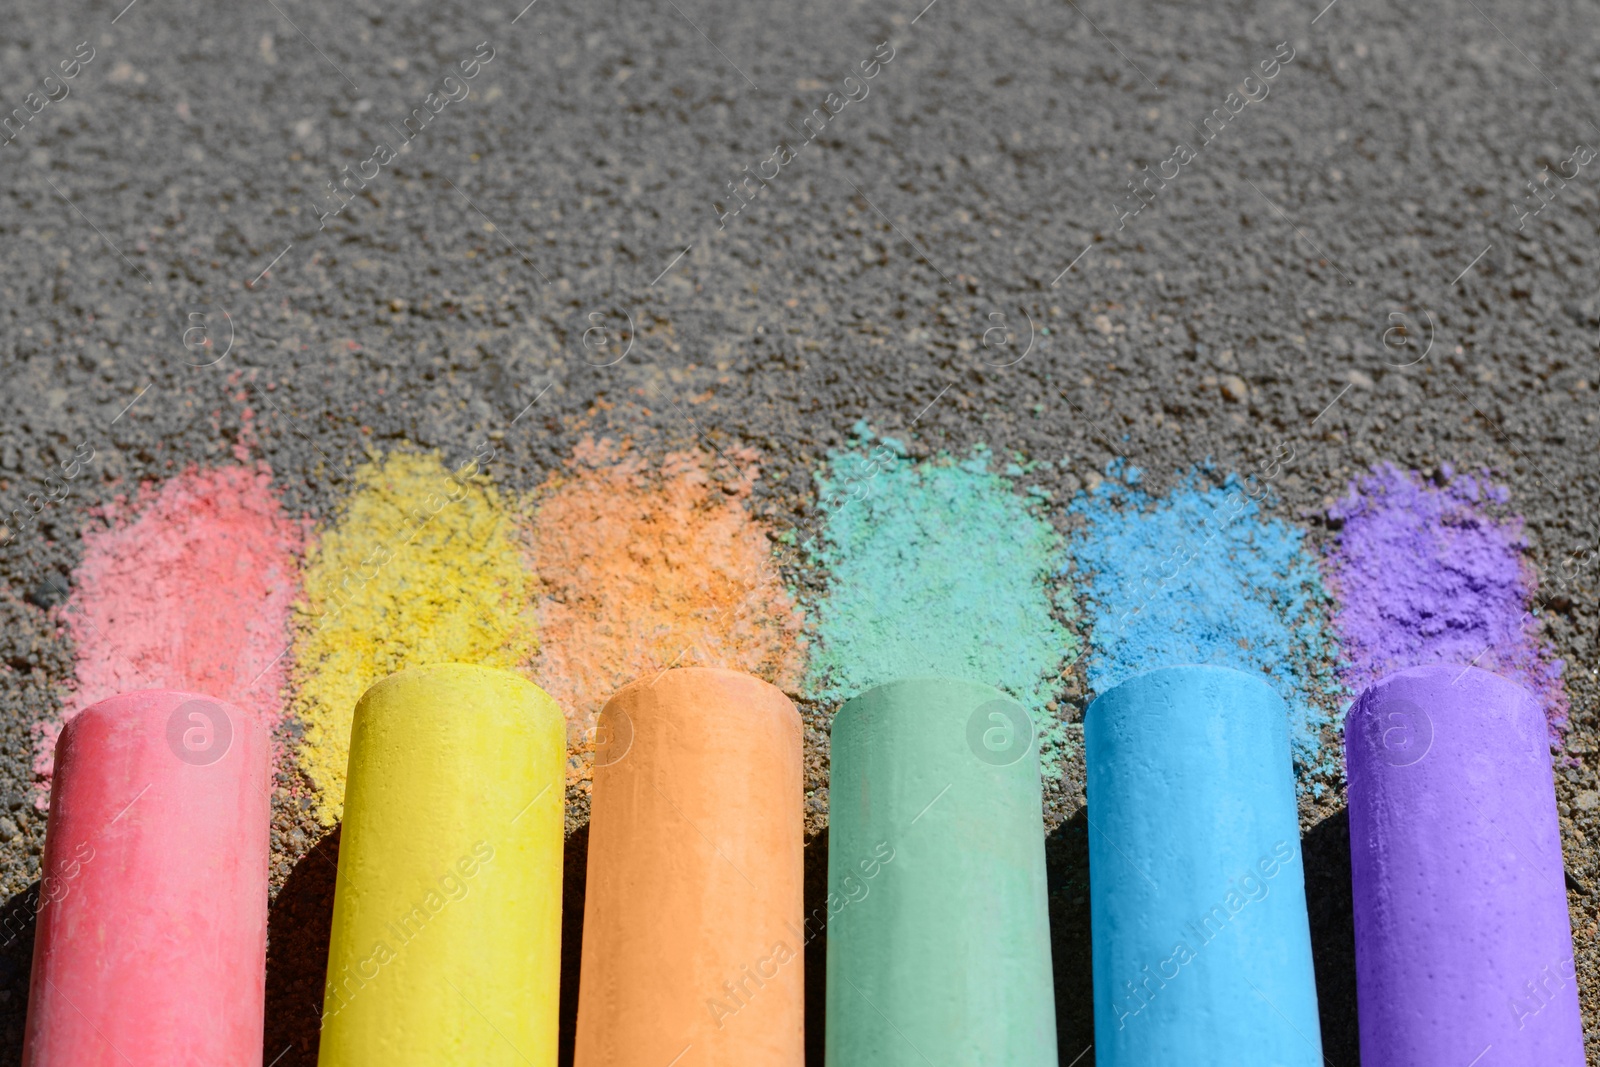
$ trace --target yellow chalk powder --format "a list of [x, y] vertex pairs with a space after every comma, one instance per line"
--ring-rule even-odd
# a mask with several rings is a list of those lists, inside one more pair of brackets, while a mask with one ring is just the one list
[[531, 620], [534, 586], [513, 521], [487, 477], [474, 474], [471, 464], [452, 475], [436, 454], [398, 453], [355, 472], [356, 487], [341, 516], [309, 553], [304, 576], [304, 600], [296, 605], [295, 710], [305, 730], [298, 759], [319, 790], [318, 816], [328, 826], [341, 818], [353, 710], [361, 694], [376, 681], [408, 667], [457, 661], [520, 671], [537, 649]]

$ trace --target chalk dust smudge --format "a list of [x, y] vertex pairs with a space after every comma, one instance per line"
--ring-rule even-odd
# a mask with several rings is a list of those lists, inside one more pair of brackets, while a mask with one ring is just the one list
[[[1220, 486], [1208, 485], [1197, 470], [1165, 497], [1156, 500], [1139, 488], [1140, 471], [1113, 460], [1100, 487], [1077, 495], [1068, 509], [1088, 521], [1068, 543], [1074, 581], [1088, 607], [1092, 625], [1086, 670], [1090, 687], [1097, 695], [1145, 669], [1182, 664], [1217, 664], [1264, 675], [1290, 706], [1292, 747], [1302, 770], [1326, 774], [1338, 771], [1337, 748], [1322, 731], [1335, 720], [1323, 705], [1341, 705], [1345, 694], [1331, 665], [1334, 648], [1322, 614], [1328, 599], [1314, 555], [1307, 548], [1302, 530], [1261, 514], [1257, 490], [1231, 476]], [[1318, 795], [1325, 787], [1319, 781], [1310, 787]]]
[[295, 678], [297, 689], [294, 708], [304, 726], [299, 762], [319, 789], [318, 816], [326, 825], [338, 820], [342, 811], [351, 720], [356, 702], [367, 687], [398, 670], [431, 663], [464, 662], [515, 670], [524, 668], [536, 648], [529, 608], [534, 588], [513, 521], [494, 486], [470, 464], [452, 475], [436, 453], [398, 452], [356, 470], [354, 490], [337, 521], [310, 550], [304, 576], [305, 598], [296, 605]]
[[34, 770], [48, 777], [61, 725], [80, 710], [117, 693], [150, 688], [176, 688], [216, 696], [274, 724], [282, 712], [292, 603], [298, 591], [297, 555], [301, 544], [300, 526], [286, 515], [271, 487], [272, 474], [265, 464], [186, 470], [158, 488], [144, 486], [134, 503], [121, 498], [101, 511], [108, 526], [84, 532], [84, 557], [76, 572], [64, 617], [77, 647], [76, 691], [63, 722], [43, 725]]
[[532, 528], [532, 560], [541, 585], [538, 614], [541, 645], [534, 677], [567, 711], [572, 743], [570, 778], [587, 788], [595, 724], [601, 707], [614, 691], [637, 678], [674, 666], [716, 666], [747, 671], [791, 692], [797, 689], [804, 662], [801, 615], [772, 563], [769, 533], [747, 510], [758, 468], [756, 452], [744, 447], [714, 458], [697, 450], [668, 453], [654, 465], [625, 443], [604, 438], [581, 440], [567, 465], [542, 487]]
[[833, 454], [817, 478], [825, 525], [820, 539], [809, 547], [811, 560], [827, 574], [827, 590], [813, 611], [817, 639], [805, 688], [814, 699], [836, 705], [869, 688], [901, 678], [934, 675], [959, 677], [995, 686], [1015, 696], [1033, 715], [1047, 776], [1055, 776], [1066, 747], [1065, 729], [1055, 710], [1048, 707], [1064, 663], [1076, 658], [1077, 640], [1055, 617], [1071, 617], [1074, 607], [1064, 591], [1053, 594], [1047, 586], [1059, 552], [1059, 539], [1050, 525], [1035, 514], [1007, 479], [990, 471], [990, 454], [980, 447], [965, 461], [913, 462], [900, 442], [888, 437], [864, 452], [872, 432], [858, 423], [858, 447]]
[[1530, 688], [1543, 703], [1554, 742], [1567, 722], [1568, 698], [1561, 679], [1565, 662], [1551, 656], [1541, 640], [1542, 623], [1528, 612], [1537, 580], [1523, 553], [1526, 546], [1520, 517], [1494, 518], [1489, 508], [1509, 502], [1509, 490], [1443, 466], [1439, 484], [1429, 484], [1418, 475], [1384, 463], [1351, 484], [1348, 496], [1330, 508], [1330, 517], [1342, 524], [1337, 543], [1329, 550], [1330, 580], [1339, 601], [1334, 620], [1346, 649], [1345, 677], [1353, 688], [1362, 688], [1391, 671], [1429, 663], [1472, 664], [1507, 676]]

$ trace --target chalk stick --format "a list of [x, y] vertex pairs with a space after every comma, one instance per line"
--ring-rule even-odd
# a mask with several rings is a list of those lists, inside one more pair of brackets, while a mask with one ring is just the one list
[[24, 1063], [33, 1067], [162, 1067], [173, 1064], [258, 1065], [262, 1060], [270, 811], [269, 731], [265, 724], [231, 704], [193, 693], [155, 690], [118, 695], [85, 709], [63, 727], [55, 755], [29, 999]]
[[799, 931], [803, 904], [803, 796], [801, 728], [798, 712], [780, 690], [747, 674], [721, 669], [687, 668], [662, 671], [613, 694], [600, 715], [590, 818], [582, 961], [574, 1063], [579, 1067], [660, 1067], [673, 1062], [717, 1067], [803, 1067], [804, 981]]
[[1057, 1055], [1039, 764], [1029, 717], [1021, 705], [986, 685], [945, 679], [912, 679], [876, 687], [846, 702], [836, 715], [831, 732], [829, 894], [821, 913], [807, 914], [807, 930], [827, 935], [826, 1062], [831, 1067], [926, 1067], [928, 1062], [980, 1067], [1056, 1067]]
[[564, 717], [554, 701], [539, 688], [511, 673], [461, 663], [409, 669], [378, 682], [360, 698], [354, 713], [325, 991], [319, 1064], [323, 1067], [435, 1067], [438, 1063], [550, 1067], [557, 1061], [565, 744]]
[[1470, 1063], [1581, 1067], [1585, 1061], [1558, 820], [1545, 718], [1535, 698], [1519, 685], [1482, 669], [1432, 664], [1391, 674], [1363, 692], [1347, 716], [1345, 727], [1361, 1060], [1365, 1067], [1453, 1067]]
[[1286, 705], [1263, 678], [1219, 666], [1172, 666], [1135, 676], [1099, 696], [1085, 713], [1085, 744], [1096, 1062], [1103, 1067], [1146, 1067], [1150, 1065], [1321, 1067], [1320, 1035]]

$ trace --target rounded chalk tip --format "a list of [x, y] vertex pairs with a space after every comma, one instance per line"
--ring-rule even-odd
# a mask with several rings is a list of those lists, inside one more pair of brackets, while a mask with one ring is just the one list
[[853, 696], [846, 703], [852, 703], [875, 694], [892, 694], [902, 690], [924, 688], [943, 688], [951, 692], [969, 691], [973, 693], [989, 693], [998, 691], [993, 685], [973, 680], [953, 676], [931, 675], [909, 675], [873, 686]]
[[225, 708], [242, 717], [244, 712], [228, 702], [207, 694], [175, 689], [144, 689], [125, 692], [100, 700], [74, 715], [63, 727], [63, 732], [73, 729], [76, 725], [97, 720], [122, 720], [192, 702], [203, 702]]
[[1021, 766], [1037, 774], [1037, 732], [1033, 719], [1021, 702], [994, 686], [966, 679], [943, 676], [912, 676], [877, 685], [851, 698], [835, 713], [829, 735], [840, 747], [876, 742], [897, 745], [932, 742], [943, 758], [974, 759], [992, 769]]
[[1522, 688], [1502, 675], [1470, 664], [1439, 662], [1400, 669], [1389, 673], [1367, 687], [1369, 690], [1395, 684], [1418, 683], [1430, 684], [1507, 686]]
[[989, 684], [949, 676], [927, 675], [905, 677], [876, 685], [853, 696], [840, 706], [833, 719], [833, 730], [875, 707], [897, 707], [908, 703], [912, 704], [935, 693], [944, 701], [963, 704], [1011, 699]]
[[[389, 675], [370, 686], [357, 702], [357, 714], [382, 706], [388, 713], [417, 712], [421, 708], [410, 697], [425, 693], [432, 695], [491, 692], [529, 707], [560, 712], [554, 700], [546, 691], [514, 671], [461, 662], [446, 662], [410, 667]], [[461, 709], [452, 706], [448, 710], [451, 715], [458, 715]]]
[[464, 662], [440, 662], [409, 667], [393, 673], [372, 684], [366, 692], [370, 693], [392, 687], [402, 687], [420, 684], [447, 684], [455, 682], [499, 684], [515, 688], [525, 687], [542, 692], [538, 686], [514, 671]]
[[1265, 677], [1259, 674], [1217, 664], [1171, 664], [1152, 668], [1130, 675], [1096, 696], [1085, 711], [1085, 729], [1132, 698], [1141, 705], [1141, 713], [1150, 714], [1158, 709], [1175, 710], [1167, 702], [1149, 703], [1160, 694], [1174, 690], [1207, 692], [1221, 695], [1225, 693], [1246, 694], [1270, 701], [1282, 700]]
[[705, 666], [669, 667], [638, 678], [615, 691], [608, 699], [607, 704], [637, 694], [641, 691], [667, 687], [675, 690], [679, 688], [726, 688], [736, 690], [743, 689], [768, 696], [777, 696], [788, 702], [788, 696], [775, 685], [747, 672], [728, 668]]
[[594, 730], [595, 765], [597, 770], [617, 764], [628, 754], [639, 731], [658, 724], [672, 730], [725, 733], [737, 724], [737, 734], [759, 723], [764, 729], [799, 738], [803, 729], [801, 717], [792, 700], [780, 688], [750, 673], [721, 667], [690, 666], [662, 669], [634, 680], [613, 693], [602, 708]]
[[1533, 695], [1526, 687], [1497, 673], [1473, 665], [1456, 663], [1433, 663], [1410, 667], [1388, 673], [1362, 690], [1352, 703], [1352, 710], [1363, 703], [1380, 699], [1384, 694], [1400, 691], [1446, 695], [1472, 694], [1477, 697], [1504, 700], [1534, 700]]
[[971, 680], [937, 675], [903, 677], [871, 687], [848, 699], [835, 713], [830, 728], [830, 735], [849, 728], [856, 718], [875, 715], [923, 715], [926, 708], [934, 704], [949, 708], [977, 708], [1002, 702], [1016, 707], [1025, 719], [1026, 715], [1017, 702], [993, 686]]
[[[1503, 676], [1475, 666], [1456, 663], [1436, 663], [1410, 667], [1387, 674], [1361, 691], [1348, 709], [1344, 729], [1344, 748], [1347, 766], [1364, 765], [1370, 756], [1393, 766], [1406, 767], [1418, 762], [1431, 753], [1439, 730], [1447, 726], [1452, 736], [1492, 729], [1496, 723], [1509, 723], [1519, 735], [1543, 739], [1546, 727], [1543, 712], [1535, 695], [1524, 686]], [[1535, 749], [1542, 750], [1542, 742], [1530, 742]]]
[[410, 745], [426, 745], [462, 755], [492, 737], [530, 731], [542, 738], [541, 747], [566, 753], [566, 717], [552, 696], [516, 672], [476, 664], [448, 662], [411, 667], [389, 675], [370, 686], [357, 702], [352, 716], [350, 759], [351, 775], [357, 765], [375, 758], [385, 762]]
[[[635, 713], [648, 706], [652, 713], [670, 715], [731, 714], [730, 698], [738, 702], [738, 714], [745, 716], [765, 713], [779, 716], [785, 722], [799, 723], [799, 712], [783, 690], [761, 678], [742, 671], [720, 667], [689, 666], [669, 668], [638, 678], [614, 692], [603, 707], [602, 716], [621, 714], [622, 706], [635, 707]], [[697, 694], [715, 694], [724, 699], [702, 704], [694, 699]], [[642, 700], [656, 693], [666, 699], [651, 701]]]
[[162, 732], [171, 751], [181, 762], [196, 766], [205, 766], [220, 761], [232, 749], [235, 737], [262, 726], [258, 717], [224, 700], [204, 694], [174, 689], [143, 689], [113, 695], [82, 710], [64, 724], [55, 752], [58, 763], [77, 748], [79, 736], [137, 729]]

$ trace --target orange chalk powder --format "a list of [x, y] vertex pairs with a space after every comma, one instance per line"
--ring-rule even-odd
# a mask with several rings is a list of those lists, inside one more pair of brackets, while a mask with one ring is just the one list
[[640, 677], [669, 667], [710, 666], [746, 671], [792, 693], [797, 690], [804, 666], [802, 616], [771, 561], [768, 532], [749, 512], [748, 503], [758, 471], [754, 450], [738, 448], [716, 458], [698, 450], [669, 453], [654, 467], [624, 442], [584, 440], [564, 469], [540, 489], [531, 540], [534, 571], [541, 584], [537, 613], [541, 645], [532, 674], [566, 711], [569, 725], [569, 779], [588, 785], [599, 710], [615, 690]]

